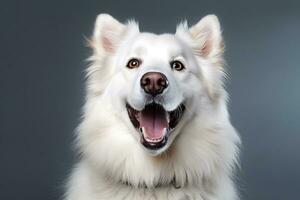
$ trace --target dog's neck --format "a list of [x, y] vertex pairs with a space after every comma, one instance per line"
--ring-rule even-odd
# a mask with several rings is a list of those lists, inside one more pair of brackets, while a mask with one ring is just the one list
[[120, 181], [120, 184], [130, 187], [140, 189], [152, 189], [164, 187], [174, 187], [176, 189], [180, 189], [181, 187], [180, 185], [176, 184], [176, 181], [175, 176], [172, 181], [168, 183], [158, 183], [155, 185], [150, 187], [145, 184], [140, 184], [137, 186], [135, 186], [129, 182], [125, 181], [124, 183], [124, 181]]

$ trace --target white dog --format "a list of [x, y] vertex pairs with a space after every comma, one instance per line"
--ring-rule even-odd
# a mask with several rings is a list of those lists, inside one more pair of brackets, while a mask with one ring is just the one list
[[223, 87], [224, 72], [222, 58], [224, 49], [219, 22], [216, 16], [210, 15], [203, 18], [195, 25], [188, 29], [187, 23], [182, 23], [177, 27], [176, 34], [164, 34], [140, 33], [137, 23], [130, 21], [124, 25], [107, 14], [100, 14], [97, 18], [91, 43], [94, 53], [90, 59], [92, 64], [87, 70], [87, 93], [82, 122], [78, 129], [77, 143], [81, 158], [79, 162], [74, 169], [69, 181], [66, 200], [144, 200], [148, 199], [167, 200], [237, 200], [238, 196], [232, 180], [238, 156], [239, 137], [230, 122], [226, 105], [227, 95]]

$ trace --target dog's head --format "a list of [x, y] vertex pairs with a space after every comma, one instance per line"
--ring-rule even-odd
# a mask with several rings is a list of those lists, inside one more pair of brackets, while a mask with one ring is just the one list
[[220, 28], [217, 17], [213, 15], [206, 16], [195, 25], [189, 28], [186, 23], [180, 24], [177, 28], [176, 34], [163, 34], [159, 35], [148, 33], [141, 33], [136, 23], [130, 20], [127, 24], [123, 24], [106, 14], [102, 14], [97, 17], [93, 38], [91, 42], [94, 52], [92, 59], [93, 65], [88, 68], [89, 82], [88, 94], [95, 102], [101, 99], [103, 106], [110, 107], [111, 114], [119, 117], [126, 125], [129, 131], [135, 139], [142, 147], [153, 155], [157, 155], [168, 149], [189, 120], [197, 113], [209, 112], [215, 101], [223, 94], [222, 83], [223, 72], [221, 67], [222, 61], [223, 46]]

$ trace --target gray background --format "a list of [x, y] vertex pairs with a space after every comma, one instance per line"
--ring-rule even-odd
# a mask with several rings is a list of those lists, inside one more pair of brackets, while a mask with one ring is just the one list
[[59, 199], [63, 191], [63, 182], [67, 176], [75, 159], [72, 149], [73, 132], [79, 121], [84, 92], [84, 75], [83, 70], [86, 65], [85, 59], [90, 55], [90, 50], [84, 46], [84, 36], [91, 36], [95, 18], [98, 13], [106, 12], [123, 21], [132, 16], [138, 20], [143, 31], [166, 32], [174, 32], [176, 23], [185, 18], [192, 24], [206, 14], [214, 13], [218, 15], [222, 24], [226, 47], [226, 57], [231, 78], [226, 84], [231, 97], [229, 108], [233, 123], [239, 131], [243, 141], [241, 170], [237, 182], [243, 198], [247, 200], [290, 200], [299, 199], [300, 181], [300, 159], [299, 155], [300, 137], [300, 113], [299, 109], [300, 95], [299, 89], [300, 79], [300, 4], [295, 1], [218, 1], [214, 0], [198, 1], [171, 0], [165, 1], [114, 1], [110, 0], [80, 1], [53, 0], [49, 1], [20, 1], [12, 0], [7, 2], [1, 1], [0, 10], [0, 56], [0, 195], [0, 200], [46, 200]]

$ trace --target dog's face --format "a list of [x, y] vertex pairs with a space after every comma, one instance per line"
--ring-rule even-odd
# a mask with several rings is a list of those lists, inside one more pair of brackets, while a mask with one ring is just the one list
[[222, 89], [222, 72], [219, 68], [221, 64], [222, 42], [218, 20], [215, 16], [207, 16], [189, 30], [186, 24], [180, 24], [175, 35], [169, 34], [156, 35], [149, 33], [140, 33], [136, 24], [130, 23], [123, 25], [108, 15], [100, 15], [97, 20], [92, 43], [95, 51], [94, 58], [100, 60], [97, 56], [101, 57], [102, 65], [106, 65], [107, 71], [103, 71], [107, 77], [105, 83], [101, 83], [103, 96], [111, 104], [115, 114], [120, 116], [123, 122], [128, 125], [129, 131], [135, 139], [145, 150], [153, 155], [157, 155], [167, 150], [172, 144], [174, 140], [180, 133], [185, 124], [197, 112], [206, 112], [206, 108], [212, 105]]
[[179, 127], [185, 112], [187, 101], [191, 101], [195, 92], [191, 86], [195, 82], [199, 83], [196, 76], [198, 71], [195, 65], [195, 60], [191, 58], [187, 58], [187, 51], [177, 38], [171, 35], [158, 35], [143, 33], [138, 35], [134, 41], [132, 41], [131, 46], [124, 54], [124, 58], [121, 62], [123, 67], [122, 76], [127, 84], [121, 85], [115, 84], [121, 91], [125, 91], [124, 97], [129, 118], [136, 131], [135, 136], [141, 143], [144, 147], [152, 153], [156, 154], [163, 151], [169, 147], [177, 132], [177, 126]]

